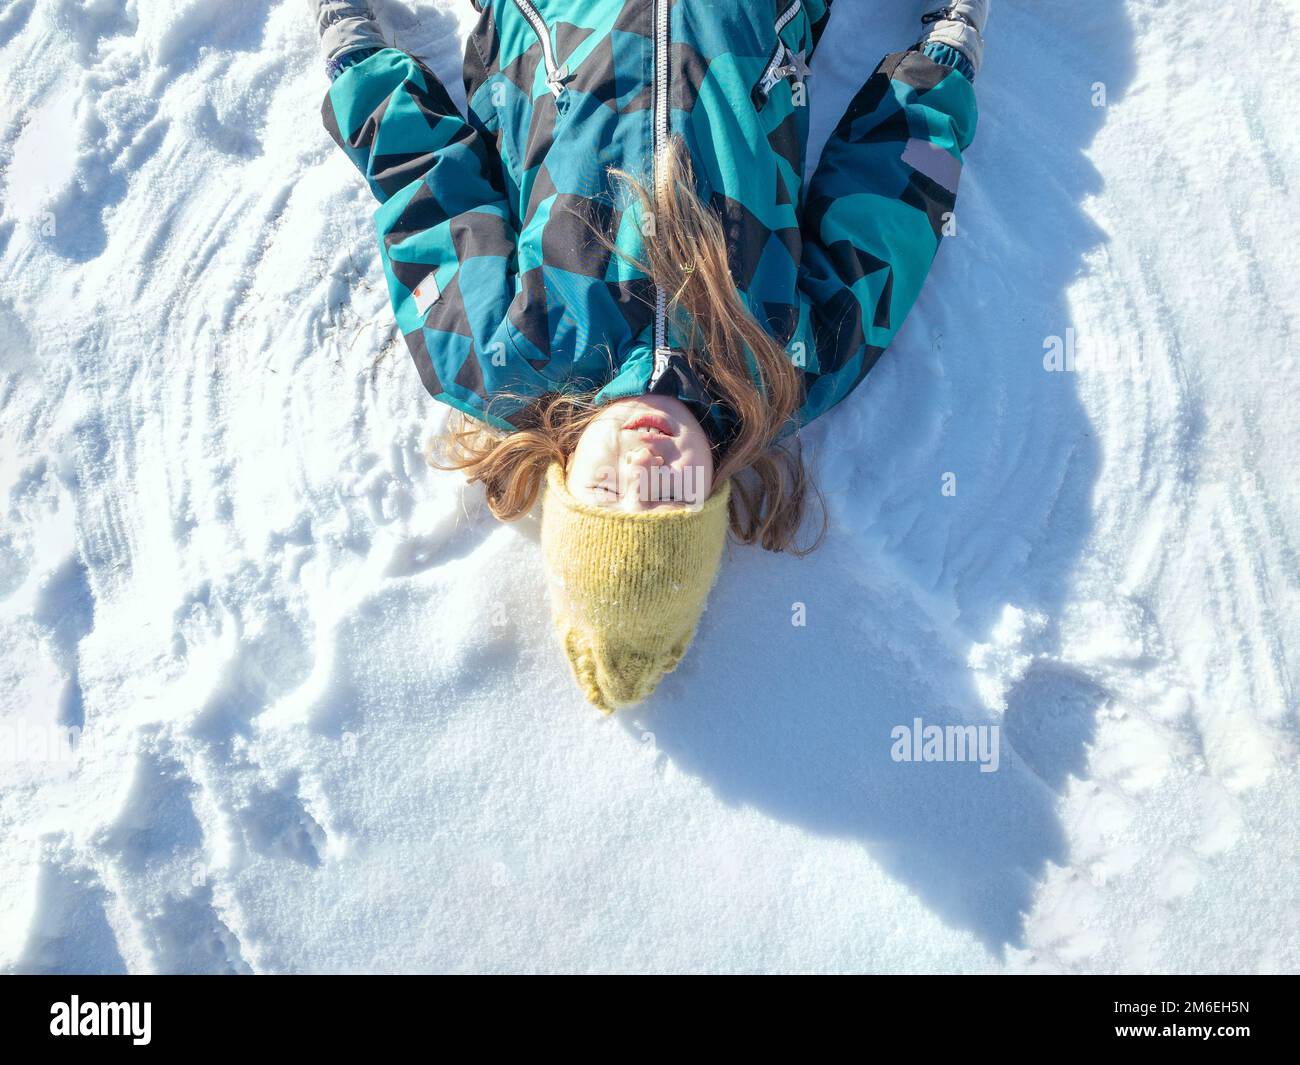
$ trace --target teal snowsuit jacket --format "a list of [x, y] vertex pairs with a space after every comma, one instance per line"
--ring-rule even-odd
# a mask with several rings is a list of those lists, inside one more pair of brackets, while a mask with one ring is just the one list
[[646, 393], [674, 394], [693, 408], [716, 443], [724, 444], [734, 426], [691, 371], [657, 290], [643, 273], [593, 238], [593, 220], [635, 261], [641, 259], [644, 221], [637, 205], [611, 185], [610, 165], [651, 178], [656, 148], [672, 134], [685, 139], [700, 196], [723, 218], [733, 279], [744, 301], [802, 371], [805, 397], [797, 424], [807, 424], [849, 394], [887, 348], [921, 290], [954, 203], [964, 152], [974, 136], [977, 114], [972, 83], [960, 72], [915, 49], [886, 56], [852, 100], [805, 185], [803, 163], [808, 130], [807, 66], [830, 17], [830, 0], [472, 0], [480, 15], [468, 43], [463, 71], [469, 115], [460, 115], [437, 78], [417, 58], [395, 49], [382, 49], [345, 68], [333, 82], [322, 107], [325, 127], [365, 176], [380, 205], [375, 215], [383, 268], [397, 321], [425, 386], [435, 398], [507, 431], [523, 405], [507, 396], [593, 389], [599, 402]]

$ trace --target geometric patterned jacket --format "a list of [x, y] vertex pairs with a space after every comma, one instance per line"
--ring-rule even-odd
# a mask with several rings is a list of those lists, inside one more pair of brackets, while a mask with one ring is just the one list
[[650, 279], [592, 239], [593, 220], [635, 259], [641, 257], [643, 218], [607, 178], [610, 164], [651, 179], [655, 147], [672, 133], [685, 139], [700, 194], [723, 218], [731, 270], [740, 296], [802, 371], [806, 396], [797, 421], [805, 425], [848, 395], [879, 358], [911, 308], [938, 249], [977, 116], [972, 83], [941, 51], [904, 51], [886, 57], [850, 103], [805, 188], [803, 162], [808, 129], [806, 69], [830, 15], [830, 0], [471, 0], [481, 14], [467, 45], [464, 69], [468, 116], [460, 115], [437, 78], [416, 58], [393, 47], [361, 54], [335, 77], [322, 108], [325, 127], [365, 176], [380, 205], [375, 215], [381, 258], [397, 323], [426, 388], [435, 398], [507, 431], [519, 406], [499, 394], [534, 396], [557, 390], [594, 390], [599, 402], [650, 392], [674, 394], [692, 407], [715, 442], [724, 445], [731, 430], [727, 412], [704, 392], [677, 346], [676, 332]]

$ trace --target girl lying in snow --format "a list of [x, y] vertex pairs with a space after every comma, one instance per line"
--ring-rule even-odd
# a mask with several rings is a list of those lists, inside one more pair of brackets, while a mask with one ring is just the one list
[[311, 0], [332, 82], [322, 110], [327, 130], [365, 176], [376, 199], [380, 256], [399, 326], [427, 391], [455, 409], [436, 464], [485, 483], [489, 507], [503, 521], [526, 514], [545, 485], [542, 537], [556, 623], [576, 678], [590, 702], [606, 712], [641, 701], [686, 652], [714, 579], [728, 526], [739, 541], [792, 550], [811, 490], [794, 443], [798, 429], [846, 397], [880, 357], [917, 297], [954, 205], [962, 159], [977, 124], [973, 90], [990, 0], [962, 0], [923, 17], [917, 45], [886, 57], [852, 100], [804, 188], [808, 64], [828, 21], [832, 0], [472, 0], [481, 14], [465, 51], [466, 119], [422, 61], [384, 43], [377, 24], [361, 2]]

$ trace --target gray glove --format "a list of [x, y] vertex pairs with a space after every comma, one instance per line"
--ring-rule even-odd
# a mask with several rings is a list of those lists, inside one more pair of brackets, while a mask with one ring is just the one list
[[971, 64], [973, 71], [977, 74], [982, 62], [984, 45], [982, 34], [988, 18], [991, 0], [959, 0], [924, 16], [922, 21], [928, 28], [920, 43], [924, 45], [932, 43], [948, 45], [961, 53]]
[[307, 0], [307, 4], [316, 21], [321, 40], [321, 49], [327, 64], [335, 63], [348, 53], [362, 49], [386, 47], [380, 28], [367, 4], [362, 0]]

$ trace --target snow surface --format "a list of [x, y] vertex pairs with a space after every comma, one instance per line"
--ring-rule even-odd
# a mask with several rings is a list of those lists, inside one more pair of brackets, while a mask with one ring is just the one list
[[[691, 655], [645, 707], [607, 720], [582, 702], [550, 630], [534, 520], [501, 527], [456, 477], [426, 470], [419, 450], [441, 419], [393, 333], [361, 181], [319, 125], [324, 78], [301, 0], [12, 0], [0, 10], [0, 515], [0, 827], [0, 968], [23, 972], [490, 970], [1300, 971], [1300, 776], [1296, 770], [1300, 635], [1295, 184], [1300, 178], [1297, 0], [1126, 0], [998, 0], [957, 223], [916, 311], [867, 384], [809, 434], [834, 520], [829, 544], [805, 561], [733, 547]], [[813, 69], [814, 151], [878, 56], [913, 39], [918, 0], [841, 0]], [[890, 729], [914, 720], [1002, 725], [1001, 765], [892, 762]], [[426, 55], [456, 93], [468, 3], [377, 4], [399, 44]], [[1066, 333], [1111, 359], [1047, 373], [1044, 342]], [[32, 757], [55, 726], [85, 728], [77, 758]]]

